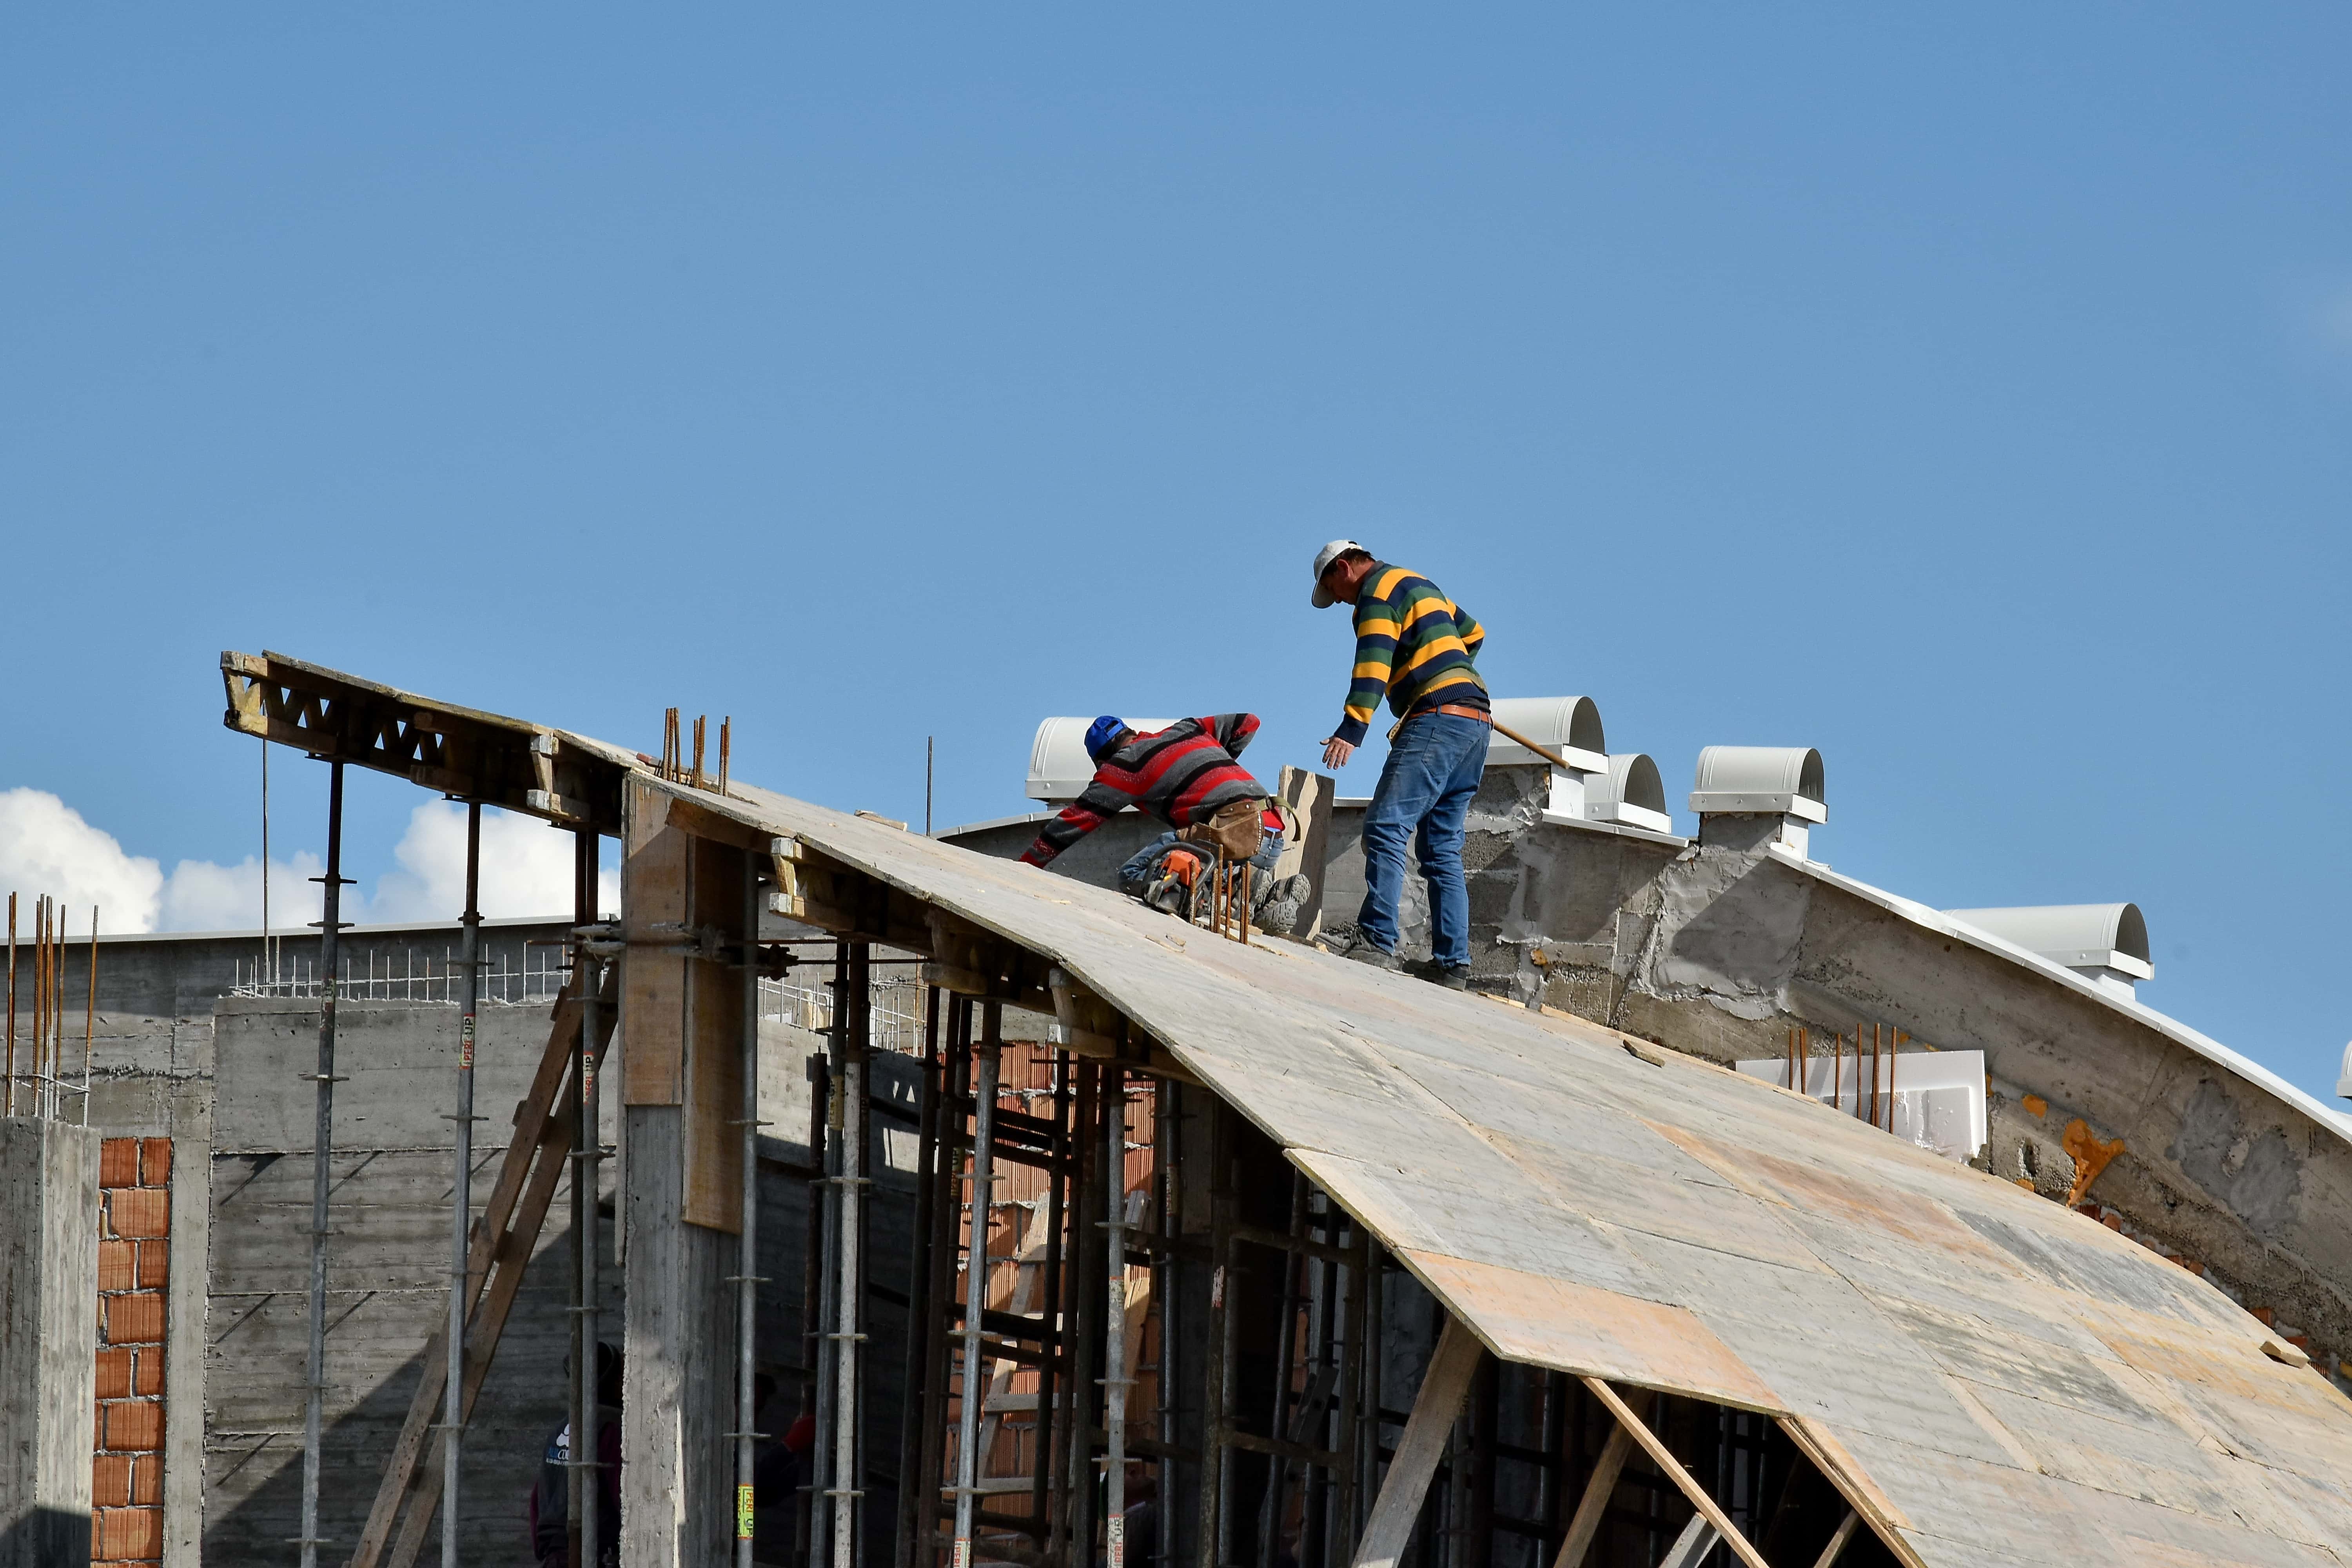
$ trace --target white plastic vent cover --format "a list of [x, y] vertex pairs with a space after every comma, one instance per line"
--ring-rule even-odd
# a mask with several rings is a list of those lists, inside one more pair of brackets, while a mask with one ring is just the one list
[[1597, 778], [1588, 803], [1587, 819], [1634, 826], [1663, 834], [1673, 832], [1672, 819], [1667, 811], [1662, 778], [1654, 760], [1645, 753], [1615, 753], [1609, 756], [1605, 782]]
[[1822, 759], [1816, 749], [1709, 745], [1699, 753], [1690, 808], [1702, 816], [1719, 814], [1782, 815], [1814, 823], [1826, 822]]
[[1950, 910], [1945, 914], [2061, 965], [2080, 970], [2109, 970], [2135, 979], [2153, 978], [2145, 917], [2136, 904], [2126, 903]]
[[[1606, 773], [1610, 763], [1601, 720], [1595, 702], [1585, 696], [1555, 698], [1493, 699], [1490, 703], [1495, 720], [1551, 751], [1573, 767], [1593, 773]], [[1490, 735], [1486, 765], [1542, 765], [1546, 761], [1497, 731]]]
[[[1885, 1095], [1891, 1070], [1894, 1135], [1961, 1163], [1972, 1159], [1983, 1147], [1989, 1135], [1984, 1055], [1981, 1050], [1903, 1051], [1890, 1068], [1887, 1055], [1879, 1057], [1881, 1095]], [[1842, 1057], [1816, 1056], [1806, 1061], [1801, 1093], [1847, 1113], [1868, 1119], [1871, 1055], [1848, 1048]], [[1737, 1071], [1790, 1088], [1790, 1063], [1784, 1058], [1738, 1061]], [[1880, 1116], [1886, 1114], [1882, 1098]]]
[[[1040, 723], [1034, 741], [1025, 794], [1031, 798], [1049, 802], [1067, 802], [1079, 796], [1092, 779], [1096, 768], [1085, 747], [1085, 734], [1093, 718], [1049, 717]], [[1146, 733], [1163, 729], [1177, 721], [1171, 719], [1137, 718], [1124, 720], [1129, 728]]]

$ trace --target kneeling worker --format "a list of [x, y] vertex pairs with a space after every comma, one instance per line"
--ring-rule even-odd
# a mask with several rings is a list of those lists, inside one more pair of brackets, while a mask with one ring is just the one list
[[1410, 842], [1428, 886], [1435, 978], [1451, 989], [1466, 989], [1470, 961], [1467, 900], [1463, 858], [1466, 813], [1482, 778], [1492, 721], [1488, 694], [1474, 666], [1485, 635], [1482, 627], [1425, 577], [1381, 562], [1351, 539], [1327, 543], [1314, 559], [1313, 606], [1353, 604], [1356, 650], [1342, 722], [1325, 744], [1323, 762], [1334, 771], [1347, 763], [1383, 697], [1400, 720], [1362, 829], [1367, 893], [1358, 917], [1358, 940], [1347, 955], [1385, 969], [1397, 970], [1398, 914]]
[[1231, 713], [1181, 720], [1154, 733], [1139, 734], [1114, 715], [1099, 716], [1087, 731], [1086, 746], [1097, 769], [1085, 792], [1047, 824], [1021, 860], [1042, 868], [1110, 817], [1130, 805], [1167, 824], [1169, 830], [1121, 866], [1120, 890], [1140, 897], [1154, 869], [1172, 850], [1189, 842], [1249, 863], [1257, 876], [1259, 901], [1273, 890], [1265, 885], [1283, 846], [1282, 817], [1271, 808], [1270, 793], [1234, 761], [1260, 727], [1255, 714]]

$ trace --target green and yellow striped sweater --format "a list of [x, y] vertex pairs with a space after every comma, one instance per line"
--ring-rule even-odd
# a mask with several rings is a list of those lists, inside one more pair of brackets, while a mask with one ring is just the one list
[[1425, 577], [1384, 563], [1375, 564], [1363, 581], [1353, 616], [1358, 646], [1343, 720], [1334, 738], [1360, 745], [1383, 696], [1401, 721], [1428, 709], [1453, 704], [1487, 709], [1487, 692], [1474, 666], [1485, 635], [1482, 627]]

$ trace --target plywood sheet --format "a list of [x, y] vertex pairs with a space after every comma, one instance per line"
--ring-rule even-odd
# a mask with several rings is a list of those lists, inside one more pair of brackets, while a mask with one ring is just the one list
[[1507, 1360], [1642, 1386], [1688, 1393], [1706, 1388], [1707, 1398], [1747, 1408], [1784, 1414], [1777, 1395], [1689, 1310], [1570, 1283], [1549, 1276], [1422, 1251], [1399, 1253], [1413, 1273], [1458, 1315], [1474, 1323], [1495, 1352]]
[[799, 836], [833, 858], [1054, 961], [1158, 1039], [1381, 1237], [1498, 1353], [1530, 1363], [1790, 1414], [1809, 1449], [1899, 1538], [1907, 1560], [1941, 1568], [2191, 1562], [2351, 1568], [2341, 1476], [2352, 1475], [2352, 1406], [2315, 1375], [2264, 1361], [2252, 1321], [2204, 1282], [2032, 1194], [1915, 1149], [1830, 1109], [1576, 1021], [1509, 1008], [1286, 944], [1240, 945], [1171, 922], [1113, 894], [761, 792], [696, 798], [768, 834]]

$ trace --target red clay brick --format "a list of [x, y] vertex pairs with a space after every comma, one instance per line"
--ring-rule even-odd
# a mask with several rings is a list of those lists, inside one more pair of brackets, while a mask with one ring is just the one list
[[163, 1379], [165, 1352], [163, 1347], [151, 1345], [140, 1348], [136, 1352], [136, 1368], [134, 1377], [134, 1394], [142, 1396], [160, 1396], [164, 1393]]
[[106, 1188], [131, 1187], [138, 1184], [138, 1163], [139, 1140], [132, 1138], [107, 1138], [102, 1141], [100, 1185]]
[[140, 1184], [151, 1187], [166, 1187], [171, 1181], [172, 1141], [168, 1138], [158, 1137], [141, 1140], [141, 1163]]
[[167, 1237], [169, 1233], [169, 1192], [163, 1189], [133, 1188], [110, 1191], [107, 1196], [111, 1232], [115, 1237], [136, 1239]]
[[161, 1558], [160, 1509], [124, 1508], [101, 1510], [98, 1515], [98, 1542], [95, 1554], [109, 1560], [156, 1560]]
[[137, 1285], [142, 1289], [161, 1289], [168, 1283], [169, 1242], [165, 1240], [146, 1240], [137, 1244]]
[[108, 1344], [160, 1342], [163, 1338], [165, 1322], [164, 1296], [160, 1292], [148, 1291], [109, 1296], [102, 1299], [104, 1338]]
[[160, 1506], [162, 1500], [162, 1482], [163, 1464], [159, 1455], [145, 1455], [136, 1458], [132, 1470], [131, 1500], [139, 1506]]
[[93, 1459], [93, 1506], [102, 1508], [128, 1506], [131, 1500], [133, 1458], [128, 1455], [99, 1454]]
[[112, 1401], [105, 1405], [106, 1417], [103, 1443], [108, 1450], [119, 1452], [146, 1452], [161, 1449], [163, 1405], [152, 1400]]
[[117, 1240], [101, 1240], [99, 1245], [99, 1289], [101, 1293], [132, 1289], [134, 1281], [134, 1250], [132, 1243]]
[[126, 1349], [101, 1349], [96, 1353], [96, 1396], [101, 1400], [127, 1397], [131, 1394], [132, 1352]]

